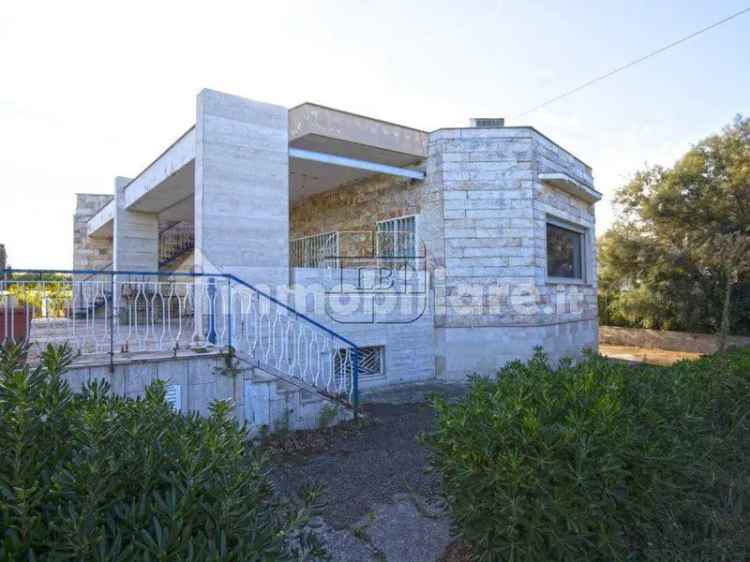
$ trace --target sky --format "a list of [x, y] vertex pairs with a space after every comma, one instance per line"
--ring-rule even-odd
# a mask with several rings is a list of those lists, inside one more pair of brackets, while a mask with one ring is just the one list
[[198, 2], [112, 1], [5, 2], [0, 9], [0, 239], [13, 268], [72, 268], [72, 221], [76, 193], [112, 193], [115, 175], [134, 177], [194, 122], [196, 93], [206, 87], [288, 107], [310, 101], [427, 130], [466, 125], [472, 116], [505, 116], [507, 125], [532, 125], [593, 167], [596, 188], [606, 195], [597, 206], [598, 233], [605, 232], [616, 216], [611, 196], [635, 171], [648, 164], [670, 165], [700, 139], [721, 129], [739, 113], [750, 114], [750, 12], [569, 97], [519, 118], [515, 116], [565, 91], [749, 6], [750, 0], [674, 1], [444, 1]]

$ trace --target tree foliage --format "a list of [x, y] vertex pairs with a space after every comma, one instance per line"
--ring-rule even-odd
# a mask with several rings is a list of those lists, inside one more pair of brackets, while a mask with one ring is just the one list
[[617, 192], [616, 202], [621, 211], [618, 221], [600, 240], [600, 311], [603, 322], [641, 327], [693, 331], [731, 331], [740, 334], [750, 334], [750, 167], [750, 119], [739, 116], [722, 133], [706, 138], [691, 149], [671, 168], [655, 166], [637, 172], [631, 181]]

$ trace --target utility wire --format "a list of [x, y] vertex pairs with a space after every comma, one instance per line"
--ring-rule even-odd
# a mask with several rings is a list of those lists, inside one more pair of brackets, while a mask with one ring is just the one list
[[580, 91], [581, 90], [613, 75], [638, 64], [665, 51], [691, 39], [703, 33], [719, 26], [750, 11], [750, 7], [744, 9], [688, 35], [630, 62], [622, 66], [616, 68], [602, 75], [592, 79], [580, 85], [515, 116], [514, 118], [519, 118]]

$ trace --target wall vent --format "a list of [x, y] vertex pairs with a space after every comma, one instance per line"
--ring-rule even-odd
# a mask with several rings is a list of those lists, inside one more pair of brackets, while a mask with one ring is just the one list
[[166, 393], [165, 400], [167, 404], [171, 405], [173, 409], [177, 411], [181, 411], [181, 385], [175, 384], [166, 385]]
[[500, 128], [504, 127], [505, 122], [504, 118], [498, 118], [471, 118], [470, 121], [471, 127], [478, 128]]

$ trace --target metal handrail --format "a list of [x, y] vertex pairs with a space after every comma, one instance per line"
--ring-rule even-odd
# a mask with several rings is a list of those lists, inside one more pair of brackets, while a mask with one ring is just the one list
[[[360, 347], [347, 338], [258, 288], [235, 275], [226, 273], [176, 272], [170, 272], [99, 270], [18, 269], [0, 270], [0, 276], [18, 274], [37, 274], [41, 276], [47, 274], [57, 274], [75, 276], [85, 275], [88, 280], [94, 276], [109, 276], [110, 291], [114, 288], [115, 278], [139, 278], [144, 279], [149, 277], [164, 278], [208, 278], [211, 285], [215, 279], [222, 278], [227, 280], [227, 286], [230, 290], [227, 296], [231, 299], [231, 283], [250, 291], [259, 297], [277, 306], [291, 314], [294, 320], [301, 321], [316, 328], [333, 339], [351, 348], [351, 402], [356, 413], [358, 406], [358, 384]], [[233, 342], [231, 331], [231, 301], [228, 308], [229, 322], [228, 347], [232, 347]], [[114, 339], [110, 343], [110, 358], [114, 355]], [[109, 334], [111, 339], [114, 332], [114, 327], [110, 325]], [[114, 314], [110, 313], [109, 320], [112, 324]], [[13, 283], [12, 277], [7, 283]]]

